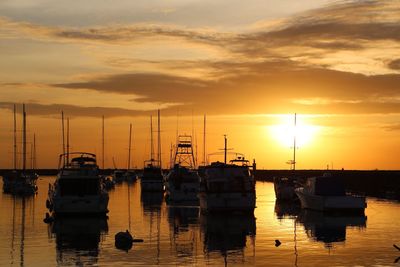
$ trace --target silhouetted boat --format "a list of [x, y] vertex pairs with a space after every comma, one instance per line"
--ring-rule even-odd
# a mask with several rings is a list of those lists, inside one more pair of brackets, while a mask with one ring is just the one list
[[142, 176], [140, 181], [141, 183], [141, 190], [144, 191], [162, 192], [164, 188], [163, 182], [164, 178], [162, 173], [161, 164], [160, 132], [160, 114], [158, 110], [158, 160], [154, 159], [153, 131], [152, 120], [152, 115], [150, 118], [150, 135], [151, 139], [150, 150], [150, 160], [144, 161], [144, 168]]
[[366, 198], [363, 196], [355, 196], [346, 194], [344, 186], [338, 178], [334, 177], [327, 173], [322, 176], [308, 178], [304, 186], [296, 189], [295, 191], [301, 203], [302, 208], [323, 211], [330, 211], [339, 210], [346, 211], [363, 212], [366, 207]]
[[[46, 204], [48, 209], [58, 214], [94, 214], [105, 215], [108, 211], [108, 202], [109, 198], [108, 194], [104, 188], [98, 170], [95, 154], [83, 152], [75, 152], [67, 154], [61, 154], [59, 161], [59, 172], [54, 185], [49, 185], [48, 198]], [[73, 156], [70, 162], [66, 159]]]
[[23, 136], [22, 149], [22, 169], [20, 170], [17, 169], [16, 158], [17, 149], [16, 138], [16, 107], [14, 104], [14, 170], [4, 174], [3, 177], [3, 191], [6, 193], [10, 193], [16, 195], [32, 195], [36, 193], [38, 189], [36, 182], [39, 176], [32, 170], [27, 170], [26, 165], [26, 117], [25, 106], [23, 103], [23, 128], [22, 132]]
[[192, 137], [187, 135], [183, 135], [178, 137], [178, 142], [175, 154], [174, 161], [174, 167], [170, 171], [166, 177], [165, 185], [166, 193], [168, 201], [178, 202], [185, 201], [193, 201], [198, 202], [198, 196], [197, 196], [199, 189], [200, 177], [195, 169], [195, 162], [193, 152], [192, 141]]
[[124, 181], [124, 174], [125, 172], [121, 170], [114, 170], [113, 175], [113, 181], [116, 183], [120, 183]]

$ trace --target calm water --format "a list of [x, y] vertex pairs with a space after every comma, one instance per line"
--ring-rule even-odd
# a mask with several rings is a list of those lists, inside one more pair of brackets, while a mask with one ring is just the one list
[[[46, 266], [97, 265], [101, 266], [158, 265], [184, 265], [241, 266], [245, 265], [266, 266], [396, 266], [395, 260], [400, 256], [400, 252], [393, 248], [393, 244], [400, 244], [400, 204], [396, 202], [382, 201], [369, 197], [365, 216], [353, 216], [339, 217], [325, 216], [318, 213], [307, 213], [275, 203], [272, 183], [257, 183], [257, 208], [253, 217], [233, 216], [210, 216], [200, 215], [198, 207], [185, 206], [173, 207], [166, 205], [160, 194], [141, 195], [139, 182], [131, 185], [122, 184], [110, 191], [109, 216], [108, 220], [94, 219], [73, 219], [58, 221], [51, 226], [43, 223], [48, 182], [53, 182], [54, 177], [41, 177], [38, 182], [39, 192], [35, 197], [25, 198], [15, 198], [9, 195], [0, 194], [0, 266]], [[114, 236], [117, 232], [130, 229], [136, 238], [143, 238], [145, 243], [135, 243], [133, 248], [127, 252], [115, 249]], [[279, 239], [282, 243], [279, 247], [275, 247], [275, 239]]]

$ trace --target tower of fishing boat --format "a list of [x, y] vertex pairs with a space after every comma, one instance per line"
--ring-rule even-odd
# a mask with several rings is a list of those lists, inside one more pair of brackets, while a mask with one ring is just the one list
[[197, 196], [199, 188], [200, 177], [198, 173], [195, 169], [196, 164], [193, 151], [192, 136], [188, 135], [178, 135], [177, 142], [175, 149], [174, 164], [167, 176], [165, 182], [166, 196], [168, 201], [177, 202], [194, 202], [192, 201], [198, 202], [198, 198]]

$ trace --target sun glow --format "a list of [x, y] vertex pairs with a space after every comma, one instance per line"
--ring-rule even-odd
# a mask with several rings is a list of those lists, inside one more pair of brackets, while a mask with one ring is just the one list
[[282, 145], [286, 147], [293, 147], [296, 141], [296, 147], [303, 147], [309, 145], [314, 139], [316, 135], [319, 130], [319, 127], [314, 125], [308, 124], [298, 117], [297, 117], [295, 126], [294, 121], [294, 116], [281, 116], [281, 123], [279, 124], [268, 126], [267, 128], [271, 136]]

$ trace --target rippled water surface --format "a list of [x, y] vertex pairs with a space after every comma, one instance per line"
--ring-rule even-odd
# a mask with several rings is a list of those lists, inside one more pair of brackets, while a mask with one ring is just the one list
[[[243, 265], [270, 266], [398, 266], [395, 262], [400, 254], [392, 245], [400, 243], [400, 206], [398, 202], [383, 201], [369, 198], [365, 216], [329, 216], [314, 212], [303, 212], [293, 206], [276, 203], [272, 184], [258, 182], [256, 187], [257, 193], [257, 206], [254, 216], [244, 216], [232, 215], [212, 216], [200, 214], [197, 206], [168, 206], [160, 194], [141, 194], [140, 183], [117, 185], [115, 189], [110, 191], [109, 220], [92, 218], [70, 219], [58, 220], [51, 225], [43, 224], [48, 183], [52, 183], [55, 177], [41, 177], [38, 182], [39, 192], [35, 197], [23, 198], [0, 194], [0, 266], [44, 266], [97, 265], [101, 266], [160, 265], [196, 265], [231, 266]], [[127, 252], [114, 248], [114, 236], [117, 232], [130, 229], [135, 238], [142, 238], [144, 243], [135, 243], [132, 249]], [[275, 247], [275, 239], [279, 239], [282, 245]]]

